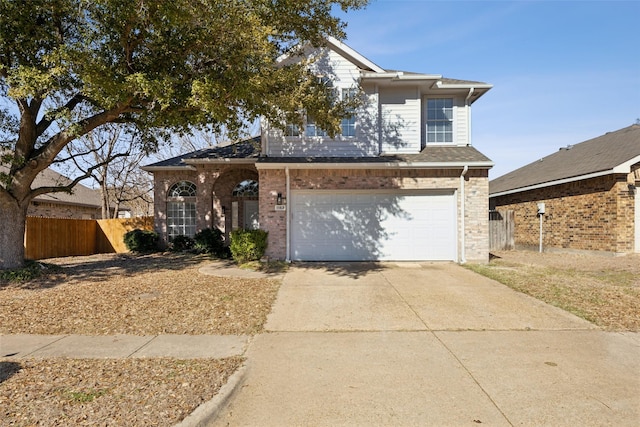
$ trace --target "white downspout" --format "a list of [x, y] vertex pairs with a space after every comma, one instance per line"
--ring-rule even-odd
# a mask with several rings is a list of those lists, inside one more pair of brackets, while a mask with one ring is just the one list
[[290, 239], [291, 214], [290, 195], [290, 179], [289, 168], [287, 167], [285, 168], [286, 184], [286, 258], [285, 262], [291, 262]]
[[466, 203], [465, 184], [465, 176], [467, 173], [469, 168], [468, 165], [465, 165], [460, 176], [460, 182], [461, 204], [461, 229], [460, 233], [461, 249], [460, 263], [462, 264], [466, 263], [466, 258], [465, 243], [466, 245], [465, 236], [466, 232], [465, 227], [465, 207]]

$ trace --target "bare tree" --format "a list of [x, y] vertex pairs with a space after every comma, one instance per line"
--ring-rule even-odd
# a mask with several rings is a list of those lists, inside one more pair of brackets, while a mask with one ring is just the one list
[[152, 187], [151, 178], [139, 169], [140, 165], [148, 154], [140, 144], [135, 144], [134, 137], [123, 124], [109, 123], [73, 141], [66, 146], [67, 157], [63, 157], [53, 163], [71, 164], [85, 176], [89, 176], [97, 185], [101, 191], [102, 219], [117, 218], [121, 207], [125, 204], [130, 204], [140, 199], [147, 205], [152, 202], [150, 194]]

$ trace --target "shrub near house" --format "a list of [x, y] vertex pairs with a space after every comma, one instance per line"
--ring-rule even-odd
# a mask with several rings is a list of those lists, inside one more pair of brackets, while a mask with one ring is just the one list
[[236, 230], [231, 233], [231, 239], [230, 250], [235, 261], [241, 264], [250, 261], [255, 261], [260, 260], [263, 256], [267, 247], [267, 243], [268, 233], [262, 230]]

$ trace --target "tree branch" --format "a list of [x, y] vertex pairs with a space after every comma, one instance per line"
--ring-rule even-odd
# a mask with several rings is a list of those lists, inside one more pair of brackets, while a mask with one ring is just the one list
[[65, 192], [70, 193], [77, 184], [81, 181], [85, 179], [90, 178], [95, 170], [100, 168], [106, 165], [113, 160], [119, 157], [123, 157], [127, 155], [126, 153], [118, 153], [110, 158], [90, 167], [81, 175], [70, 181], [69, 184], [62, 186], [53, 186], [39, 187], [31, 190], [29, 197], [32, 199], [40, 195], [50, 193], [61, 192]]
[[77, 93], [63, 106], [48, 113], [44, 116], [36, 126], [36, 135], [41, 136], [49, 127], [53, 122], [58, 114], [66, 110], [71, 111], [82, 101], [86, 100], [86, 97], [80, 93]]

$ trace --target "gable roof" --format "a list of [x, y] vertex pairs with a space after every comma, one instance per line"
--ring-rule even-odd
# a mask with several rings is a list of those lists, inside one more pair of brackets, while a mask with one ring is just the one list
[[[56, 192], [40, 195], [34, 198], [33, 201], [71, 205], [90, 207], [101, 208], [101, 199], [100, 192], [78, 183], [73, 188], [72, 193], [62, 192]], [[47, 168], [39, 173], [32, 184], [32, 188], [46, 187], [65, 186], [70, 184], [72, 180], [49, 168]], [[7, 173], [9, 168], [5, 165], [0, 165], [0, 171]]]
[[[330, 49], [337, 53], [353, 64], [359, 69], [361, 81], [370, 81], [376, 84], [388, 84], [392, 85], [406, 83], [413, 83], [426, 90], [439, 92], [456, 91], [468, 91], [467, 101], [472, 104], [494, 86], [484, 82], [448, 78], [438, 74], [429, 74], [389, 69], [382, 68], [344, 43], [332, 37], [326, 37], [326, 48]], [[277, 62], [296, 61], [295, 57], [287, 53], [278, 58]], [[311, 49], [311, 45], [306, 47]]]
[[[101, 197], [99, 191], [85, 186], [79, 183], [73, 187], [72, 193], [58, 192], [44, 194], [36, 197], [34, 201], [65, 204], [70, 205], [83, 206], [101, 208]], [[51, 169], [46, 169], [38, 174], [33, 184], [34, 187], [57, 186], [69, 185], [71, 180]]]
[[561, 148], [557, 152], [502, 176], [490, 181], [490, 196], [493, 197], [525, 191], [593, 177], [617, 173], [630, 173], [632, 165], [640, 162], [640, 125], [633, 125], [614, 132], [610, 132], [596, 138], [574, 145]]

